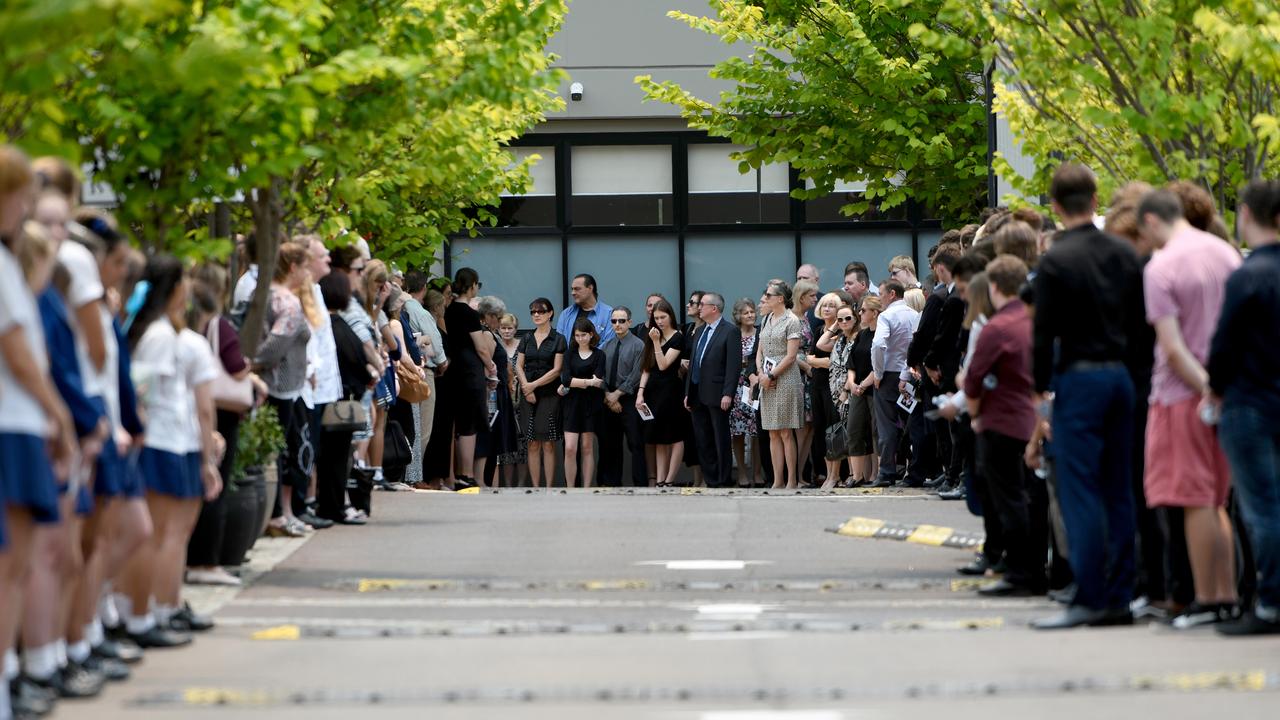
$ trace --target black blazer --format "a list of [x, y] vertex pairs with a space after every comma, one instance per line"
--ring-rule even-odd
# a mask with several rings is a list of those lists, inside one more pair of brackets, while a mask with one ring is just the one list
[[942, 305], [935, 335], [930, 347], [923, 359], [923, 364], [926, 368], [939, 370], [941, 374], [940, 388], [945, 392], [956, 392], [955, 379], [961, 363], [961, 356], [965, 348], [959, 344], [966, 304], [959, 294], [952, 292]]
[[733, 397], [736, 392], [742, 363], [741, 335], [739, 329], [726, 318], [722, 318], [713, 335], [709, 338], [702, 356], [697, 398], [689, 396], [692, 384], [692, 363], [697, 362], [697, 347], [709, 326], [703, 326], [695, 335], [690, 347], [690, 370], [685, 377], [685, 393], [690, 403], [699, 402], [705, 405], [718, 407], [722, 397]]

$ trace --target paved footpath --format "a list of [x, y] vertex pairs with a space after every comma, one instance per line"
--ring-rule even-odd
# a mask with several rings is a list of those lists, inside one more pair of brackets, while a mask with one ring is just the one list
[[[150, 653], [129, 684], [113, 687], [96, 701], [59, 707], [58, 718], [491, 718], [719, 720], [850, 720], [866, 718], [1260, 718], [1280, 718], [1280, 639], [1221, 640], [1205, 629], [1181, 633], [1151, 626], [1044, 634], [1027, 630], [1027, 620], [1056, 610], [1045, 600], [981, 600], [955, 572], [981, 523], [957, 504], [917, 495], [651, 494], [504, 491], [499, 494], [378, 493], [371, 525], [324, 530], [300, 545], [268, 545], [265, 553], [288, 557], [241, 592], [199, 594], [200, 603], [218, 606], [218, 628], [189, 649]], [[849, 536], [828, 532], [844, 524]]]

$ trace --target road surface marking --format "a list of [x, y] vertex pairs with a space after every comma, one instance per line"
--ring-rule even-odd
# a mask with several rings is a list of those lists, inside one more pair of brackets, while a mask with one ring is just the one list
[[251, 635], [251, 639], [255, 640], [278, 641], [287, 641], [298, 640], [301, 636], [301, 630], [300, 625], [290, 624], [288, 625], [281, 625], [269, 628], [256, 632]]
[[900, 540], [912, 543], [961, 549], [975, 549], [981, 546], [985, 538], [984, 533], [961, 531], [954, 528], [924, 524], [892, 523], [877, 519], [855, 516], [831, 531], [838, 535], [849, 537]]
[[1004, 626], [1003, 618], [997, 617], [989, 617], [985, 618], [952, 619], [940, 620], [931, 619], [915, 620], [894, 620], [884, 623], [883, 627], [887, 630], [964, 630], [999, 629]]
[[671, 561], [642, 561], [634, 564], [641, 566], [663, 566], [669, 570], [740, 570], [749, 565], [758, 565], [773, 564], [772, 561], [715, 560], [675, 560]]
[[765, 711], [713, 711], [703, 712], [700, 716], [700, 720], [845, 720], [846, 715], [840, 711], [810, 710], [767, 710]]
[[768, 609], [777, 609], [776, 605], [767, 606], [759, 604], [731, 603], [718, 603], [697, 606], [696, 610], [698, 614], [721, 617], [746, 618], [753, 618], [757, 617]]

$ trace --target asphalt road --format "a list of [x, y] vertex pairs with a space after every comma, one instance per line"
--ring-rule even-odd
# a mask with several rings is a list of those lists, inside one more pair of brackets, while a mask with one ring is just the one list
[[[1206, 629], [1180, 633], [1154, 626], [1044, 634], [1027, 629], [1027, 620], [1056, 610], [1045, 600], [981, 600], [954, 571], [971, 551], [898, 540], [839, 536], [828, 531], [855, 516], [894, 523], [952, 527], [962, 536], [982, 528], [960, 505], [916, 495], [847, 496], [536, 493], [510, 489], [497, 495], [377, 494], [373, 522], [364, 528], [339, 527], [319, 533], [217, 611], [218, 628], [189, 649], [151, 653], [130, 683], [113, 687], [98, 700], [59, 708], [60, 718], [170, 717], [303, 718], [373, 717], [730, 720], [838, 720], [921, 717], [1280, 718], [1280, 639], [1222, 640]], [[912, 539], [937, 543], [948, 531], [930, 529]]]

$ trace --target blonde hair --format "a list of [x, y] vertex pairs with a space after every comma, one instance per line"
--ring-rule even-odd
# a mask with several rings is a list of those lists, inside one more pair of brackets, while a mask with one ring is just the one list
[[0, 145], [0, 194], [7, 194], [29, 188], [34, 178], [32, 166], [28, 158], [22, 151], [11, 145]]
[[28, 285], [34, 293], [43, 289], [34, 286], [38, 266], [53, 259], [55, 253], [52, 239], [43, 225], [38, 222], [29, 220], [23, 224], [22, 239], [18, 245], [16, 255]]
[[905, 292], [904, 300], [907, 305], [917, 312], [921, 312], [925, 306], [926, 300], [922, 290], [919, 288], [911, 288]]
[[792, 290], [792, 299], [793, 307], [798, 306], [802, 298], [809, 292], [816, 292], [820, 289], [817, 283], [809, 280], [797, 281]]
[[313, 288], [313, 283], [308, 283], [296, 289], [295, 293], [298, 297], [309, 324], [313, 328], [319, 328], [324, 324], [327, 318], [327, 310], [317, 302]]
[[908, 256], [900, 255], [894, 257], [889, 264], [888, 269], [891, 274], [894, 270], [905, 269], [913, 276], [917, 275], [914, 261]]
[[503, 325], [509, 324], [513, 327], [517, 329], [519, 328], [519, 322], [517, 317], [513, 314], [508, 312], [501, 315], [499, 322], [500, 327]]
[[[835, 292], [829, 292], [820, 297], [815, 307], [815, 310], [820, 310], [825, 303], [831, 302], [837, 311], [842, 306], [848, 304]], [[817, 315], [820, 319], [820, 314]]]
[[989, 318], [994, 314], [994, 308], [989, 297], [989, 280], [986, 272], [980, 272], [971, 277], [966, 290], [967, 308], [962, 324], [965, 329], [970, 329], [981, 314]]
[[380, 260], [368, 260], [366, 264], [364, 273], [362, 277], [363, 285], [361, 289], [364, 307], [370, 318], [376, 322], [378, 315], [378, 292], [382, 284], [389, 280], [389, 275], [385, 263]]

